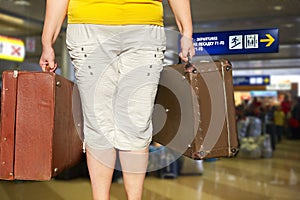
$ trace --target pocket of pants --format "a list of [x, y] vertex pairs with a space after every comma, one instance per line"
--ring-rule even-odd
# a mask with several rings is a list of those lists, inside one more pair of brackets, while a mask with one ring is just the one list
[[68, 25], [66, 42], [70, 57], [74, 66], [75, 72], [81, 70], [86, 67], [88, 67], [88, 60], [91, 56], [96, 50], [97, 46], [97, 42], [95, 38], [92, 34], [92, 31], [90, 31], [88, 26], [83, 24], [71, 24], [73, 25]]

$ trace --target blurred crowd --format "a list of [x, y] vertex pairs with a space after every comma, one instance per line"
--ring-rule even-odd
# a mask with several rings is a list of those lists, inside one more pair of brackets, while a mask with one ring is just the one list
[[300, 97], [297, 97], [291, 100], [288, 95], [285, 95], [283, 100], [273, 105], [268, 104], [266, 105], [261, 102], [257, 97], [244, 101], [240, 106], [239, 104], [236, 108], [237, 123], [239, 138], [241, 139], [247, 137], [255, 137], [261, 135], [268, 134], [271, 139], [272, 148], [274, 151], [276, 147], [276, 143], [280, 142], [282, 138], [293, 139], [300, 139]]

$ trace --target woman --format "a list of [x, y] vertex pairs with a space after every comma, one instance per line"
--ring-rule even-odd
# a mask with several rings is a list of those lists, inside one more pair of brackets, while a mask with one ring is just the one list
[[[67, 40], [67, 46], [74, 66], [76, 80], [80, 93], [82, 103], [84, 119], [84, 142], [87, 152], [87, 160], [91, 181], [94, 199], [109, 199], [109, 194], [116, 156], [118, 152], [121, 163], [126, 194], [128, 199], [141, 199], [148, 158], [148, 147], [152, 137], [151, 116], [159, 78], [162, 67], [163, 54], [166, 44], [166, 40], [163, 25], [163, 15], [162, 0], [136, 0], [132, 1], [124, 0], [47, 0], [45, 20], [42, 38], [43, 51], [40, 60], [40, 65], [43, 71], [54, 71], [57, 67], [53, 46], [59, 34], [64, 18], [68, 15]], [[192, 36], [192, 24], [189, 0], [168, 0], [174, 14], [181, 36], [181, 50], [179, 55], [183, 61], [187, 61], [188, 54], [194, 56], [194, 50]]]

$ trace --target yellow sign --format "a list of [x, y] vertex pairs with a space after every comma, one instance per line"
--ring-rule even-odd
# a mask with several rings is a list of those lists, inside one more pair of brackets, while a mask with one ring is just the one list
[[21, 62], [24, 60], [25, 56], [25, 49], [24, 42], [20, 39], [3, 36], [0, 35], [0, 59], [3, 59], [13, 61]]
[[260, 42], [267, 42], [266, 47], [268, 47], [272, 45], [272, 43], [276, 40], [269, 34], [264, 34], [268, 37], [265, 39], [260, 39]]
[[265, 84], [269, 84], [270, 80], [270, 79], [266, 77], [265, 79], [264, 77], [264, 82]]

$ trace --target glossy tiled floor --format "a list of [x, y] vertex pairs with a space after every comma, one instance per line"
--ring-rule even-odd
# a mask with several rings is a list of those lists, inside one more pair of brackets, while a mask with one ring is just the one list
[[[273, 158], [267, 159], [250, 160], [237, 158], [231, 159], [221, 159], [215, 162], [204, 162], [204, 174], [200, 176], [181, 176], [176, 179], [161, 179], [151, 176], [147, 177], [145, 183], [144, 200], [194, 200], [198, 199], [205, 200], [278, 200], [300, 200], [300, 141], [295, 141], [285, 140], [277, 145], [277, 149], [274, 153]], [[91, 191], [88, 179], [77, 179], [70, 181], [60, 181], [54, 180], [47, 182], [18, 182], [0, 181], [0, 200], [91, 200]], [[124, 193], [123, 185], [118, 183], [113, 183], [111, 193], [112, 195], [111, 200], [121, 199], [120, 200], [126, 199]]]

